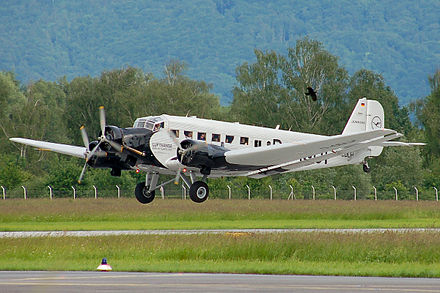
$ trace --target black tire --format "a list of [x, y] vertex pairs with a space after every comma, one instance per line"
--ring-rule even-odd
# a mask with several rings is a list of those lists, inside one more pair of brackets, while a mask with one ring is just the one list
[[149, 203], [153, 201], [155, 197], [155, 192], [154, 190], [150, 192], [148, 191], [149, 187], [147, 186], [145, 186], [145, 182], [142, 182], [137, 184], [135, 190], [135, 194], [136, 198], [140, 203], [145, 204]]
[[369, 173], [371, 171], [370, 167], [366, 164], [363, 164], [363, 170], [365, 173]]
[[195, 181], [191, 186], [189, 190], [189, 193], [191, 200], [197, 203], [201, 203], [205, 201], [208, 198], [209, 194], [209, 188], [207, 184], [205, 182], [201, 181]]

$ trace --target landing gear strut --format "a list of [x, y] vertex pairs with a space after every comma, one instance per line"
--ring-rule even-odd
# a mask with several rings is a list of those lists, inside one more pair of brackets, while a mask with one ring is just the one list
[[[164, 183], [157, 185], [159, 174], [155, 173], [151, 174], [147, 172], [145, 182], [137, 183], [135, 190], [135, 194], [136, 198], [140, 203], [145, 204], [149, 203], [153, 201], [155, 197], [155, 190], [172, 182], [176, 179], [172, 179]], [[190, 179], [181, 173], [178, 174], [182, 179], [184, 183], [189, 189], [189, 193], [191, 200], [197, 203], [202, 203], [208, 198], [209, 194], [209, 187], [205, 182], [207, 175], [204, 175], [202, 181], [195, 181], [195, 174], [190, 171]]]

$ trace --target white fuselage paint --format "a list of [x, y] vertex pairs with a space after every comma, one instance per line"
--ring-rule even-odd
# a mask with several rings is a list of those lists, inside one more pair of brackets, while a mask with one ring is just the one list
[[[215, 145], [222, 146], [230, 150], [261, 147], [281, 143], [286, 143], [301, 144], [321, 140], [329, 137], [327, 136], [303, 133], [241, 124], [237, 122], [227, 122], [191, 117], [164, 115], [139, 118], [135, 122], [134, 127], [139, 127], [138, 121], [142, 120], [146, 121], [154, 119], [156, 124], [161, 127], [152, 135], [150, 142], [150, 147], [155, 157], [170, 171], [169, 174], [175, 174], [175, 171], [183, 167], [176, 159], [177, 150], [177, 146], [170, 134], [169, 131], [178, 131], [177, 138], [179, 142], [188, 139]], [[365, 157], [371, 154], [370, 149], [366, 148], [365, 150], [347, 153], [340, 156], [318, 162], [300, 167], [286, 167], [286, 172], [324, 168], [350, 164], [356, 164], [362, 162]], [[246, 176], [249, 171], [212, 170], [210, 177], [229, 176]], [[136, 166], [146, 171], [150, 171], [158, 168], [148, 166]], [[198, 175], [199, 170], [195, 168], [187, 168], [193, 171]], [[185, 132], [192, 132], [192, 137], [185, 136]], [[304, 158], [295, 162], [306, 161], [311, 158]], [[161, 173], [167, 173], [166, 169], [160, 168]], [[258, 177], [263, 177], [266, 175], [259, 175]], [[233, 138], [231, 142], [228, 139]]]

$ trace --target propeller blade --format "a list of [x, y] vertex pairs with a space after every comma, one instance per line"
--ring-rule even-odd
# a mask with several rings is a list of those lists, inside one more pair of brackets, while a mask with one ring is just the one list
[[88, 151], [89, 149], [89, 141], [87, 133], [85, 129], [85, 128], [84, 124], [80, 129], [84, 145], [87, 149]]
[[105, 113], [104, 106], [100, 106], [99, 109], [100, 119], [101, 133], [104, 138], [105, 136], [105, 128], [106, 124]]
[[174, 132], [170, 130], [168, 130], [168, 133], [172, 140], [173, 140], [177, 147], [181, 146], [180, 145], [179, 141]]
[[106, 138], [106, 142], [110, 144], [111, 148], [112, 147], [119, 152], [122, 152], [123, 148], [124, 147], [120, 144], [114, 141], [108, 140]]
[[186, 149], [183, 149], [181, 152], [182, 156], [184, 156], [187, 152], [194, 151], [198, 150], [198, 149], [204, 145], [205, 144], [200, 143], [199, 144], [195, 144], [190, 147]]
[[81, 172], [80, 176], [78, 180], [78, 183], [81, 184], [81, 182], [84, 176], [87, 166], [87, 161], [84, 165], [84, 166]]
[[93, 156], [102, 142], [103, 141], [100, 141], [87, 156], [86, 162]]

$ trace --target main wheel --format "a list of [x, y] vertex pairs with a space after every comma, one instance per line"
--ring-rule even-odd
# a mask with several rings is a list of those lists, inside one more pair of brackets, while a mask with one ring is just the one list
[[366, 163], [364, 164], [363, 165], [363, 170], [365, 173], [369, 173], [371, 170], [367, 163]]
[[192, 201], [199, 203], [203, 202], [208, 198], [209, 194], [209, 189], [208, 185], [205, 182], [201, 181], [195, 181], [191, 186], [189, 190], [189, 194]]
[[155, 197], [155, 191], [147, 191], [149, 190], [149, 186], [145, 186], [145, 182], [142, 182], [137, 184], [135, 190], [135, 194], [136, 198], [140, 203], [145, 204], [149, 203], [153, 201]]

